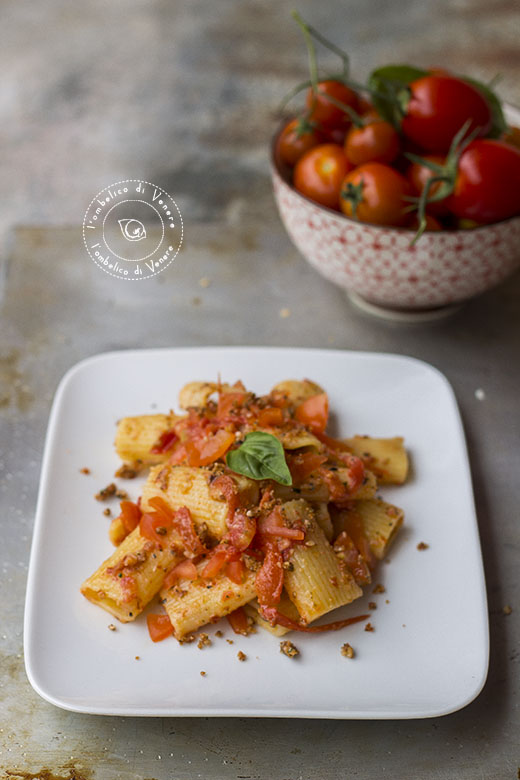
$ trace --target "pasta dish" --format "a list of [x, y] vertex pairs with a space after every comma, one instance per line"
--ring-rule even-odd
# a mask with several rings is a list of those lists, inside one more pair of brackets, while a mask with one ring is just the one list
[[124, 623], [134, 621], [157, 596], [162, 612], [147, 615], [148, 629], [154, 642], [172, 635], [180, 641], [189, 641], [200, 627], [226, 616], [237, 633], [248, 633], [253, 623], [280, 636], [289, 631], [318, 632], [339, 629], [369, 616], [359, 615], [316, 625], [316, 619], [359, 598], [402, 524], [404, 511], [379, 497], [379, 485], [404, 483], [409, 465], [402, 438], [377, 438], [359, 435], [341, 439], [326, 434], [330, 403], [323, 389], [310, 380], [286, 380], [275, 385], [268, 395], [257, 396], [238, 382], [233, 385], [209, 382], [191, 382], [181, 390], [178, 402], [183, 414], [151, 414], [124, 418], [118, 422], [115, 445], [123, 464], [121, 477], [149, 468], [139, 501], [121, 500], [121, 512], [111, 520], [109, 537], [117, 549], [81, 586], [82, 594]]

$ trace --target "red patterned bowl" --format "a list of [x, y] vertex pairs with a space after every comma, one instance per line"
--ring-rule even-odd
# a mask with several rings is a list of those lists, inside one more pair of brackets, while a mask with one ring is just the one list
[[[311, 265], [326, 278], [347, 290], [350, 295], [376, 306], [408, 312], [432, 310], [458, 303], [480, 294], [501, 282], [520, 266], [520, 216], [474, 229], [427, 232], [411, 247], [414, 230], [392, 227], [381, 227], [357, 222], [340, 213], [315, 203], [295, 190], [290, 181], [290, 172], [274, 158], [278, 132], [273, 140], [271, 169], [275, 197], [282, 220], [292, 241]], [[513, 123], [520, 124], [520, 111], [507, 107], [507, 117]]]

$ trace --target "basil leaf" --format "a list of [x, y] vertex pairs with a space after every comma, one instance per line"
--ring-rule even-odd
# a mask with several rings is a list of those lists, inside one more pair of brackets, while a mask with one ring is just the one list
[[256, 480], [271, 479], [283, 485], [292, 486], [292, 478], [286, 462], [283, 447], [280, 441], [274, 435], [264, 432], [256, 431], [246, 435], [243, 444], [238, 448], [229, 452], [226, 457], [226, 462], [229, 468], [235, 472]]
[[407, 65], [389, 65], [374, 70], [368, 79], [368, 86], [371, 91], [371, 97], [375, 107], [382, 118], [390, 123], [399, 130], [403, 114], [402, 109], [403, 90], [408, 84], [417, 79], [427, 75], [427, 71]]
[[461, 80], [465, 81], [477, 89], [488, 103], [492, 114], [492, 125], [490, 130], [485, 137], [498, 138], [509, 129], [503, 113], [501, 102], [500, 100], [490, 87], [472, 78], [465, 76], [460, 76]]
[[400, 86], [405, 86], [418, 79], [428, 75], [428, 71], [404, 64], [397, 64], [384, 66], [373, 71], [370, 78], [375, 77], [384, 81], [392, 82]]

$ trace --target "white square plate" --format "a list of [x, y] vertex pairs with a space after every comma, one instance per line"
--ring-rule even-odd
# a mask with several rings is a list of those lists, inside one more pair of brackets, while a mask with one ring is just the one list
[[[240, 716], [350, 718], [415, 718], [442, 715], [464, 707], [478, 695], [485, 681], [488, 663], [488, 629], [485, 584], [465, 441], [454, 395], [445, 377], [430, 365], [404, 356], [371, 353], [269, 348], [190, 348], [110, 353], [82, 361], [67, 373], [57, 392], [49, 424], [29, 572], [25, 619], [25, 655], [28, 678], [38, 694], [57, 706], [85, 713], [146, 716]], [[178, 391], [186, 381], [216, 378], [219, 373], [224, 381], [243, 380], [246, 386], [261, 394], [282, 378], [312, 378], [328, 391], [337, 435], [404, 436], [413, 464], [411, 479], [404, 487], [385, 489], [383, 496], [405, 508], [405, 525], [390, 554], [391, 564], [381, 563], [374, 581], [385, 585], [386, 593], [374, 595], [369, 587], [365, 596], [334, 615], [335, 619], [368, 611], [368, 601], [378, 601], [370, 619], [376, 629], [369, 634], [361, 623], [338, 632], [314, 635], [294, 634], [290, 636], [301, 652], [297, 660], [279, 653], [279, 639], [261, 630], [246, 638], [234, 636], [224, 620], [220, 626], [234, 645], [215, 637], [212, 646], [199, 651], [195, 643], [181, 646], [173, 638], [154, 645], [149, 639], [144, 617], [110, 632], [112, 617], [80, 596], [79, 585], [113, 551], [107, 537], [108, 520], [92, 496], [111, 479], [118, 462], [112, 446], [116, 421], [123, 416], [175, 408]], [[357, 653], [352, 661], [340, 655], [340, 646], [348, 640]], [[135, 499], [140, 488], [136, 482], [121, 483]], [[244, 663], [236, 660], [239, 649], [248, 656]], [[425, 551], [416, 550], [422, 540], [430, 546]], [[79, 473], [87, 465], [92, 476]]]

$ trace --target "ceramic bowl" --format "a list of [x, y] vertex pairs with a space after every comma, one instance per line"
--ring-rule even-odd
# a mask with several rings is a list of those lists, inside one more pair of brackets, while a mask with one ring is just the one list
[[[292, 241], [310, 264], [326, 278], [343, 288], [356, 303], [366, 304], [365, 308], [381, 307], [385, 309], [406, 312], [426, 312], [452, 306], [480, 294], [503, 281], [520, 266], [520, 216], [469, 230], [450, 230], [425, 233], [415, 245], [410, 245], [415, 231], [406, 228], [384, 227], [361, 223], [333, 210], [315, 203], [295, 190], [291, 183], [290, 170], [276, 159], [275, 150], [279, 131], [273, 139], [271, 165], [274, 194], [282, 221]], [[520, 110], [507, 107], [506, 112], [509, 122], [520, 124]]]

